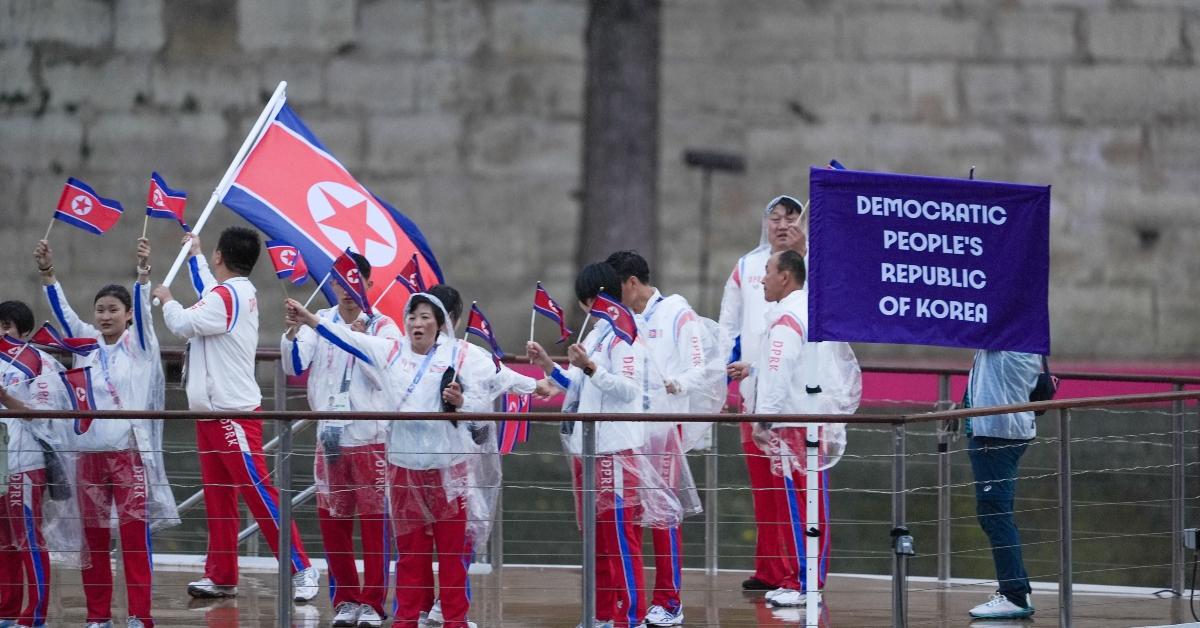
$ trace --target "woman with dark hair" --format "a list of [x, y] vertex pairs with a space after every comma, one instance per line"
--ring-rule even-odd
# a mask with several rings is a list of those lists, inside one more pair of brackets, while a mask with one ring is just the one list
[[[89, 627], [112, 627], [111, 603], [113, 586], [110, 558], [112, 514], [115, 510], [126, 581], [130, 628], [152, 627], [151, 606], [152, 566], [151, 531], [179, 524], [178, 512], [165, 475], [162, 458], [162, 419], [112, 419], [75, 424], [77, 500], [83, 527], [81, 564]], [[97, 338], [98, 350], [75, 358], [75, 368], [91, 367], [95, 407], [104, 410], [163, 410], [165, 382], [158, 343], [150, 313], [149, 280], [150, 243], [142, 237], [137, 244], [137, 279], [131, 290], [114, 283], [99, 289], [93, 301], [93, 323], [84, 322], [69, 304], [56, 277], [52, 250], [46, 240], [40, 240], [33, 254], [47, 298], [64, 336]]]
[[[468, 343], [455, 338], [450, 316], [439, 298], [424, 292], [410, 296], [404, 315], [405, 335], [399, 339], [384, 339], [341, 326], [326, 325], [293, 301], [289, 302], [288, 323], [318, 327], [321, 334], [359, 359], [368, 375], [380, 378], [391, 397], [389, 406], [396, 411], [429, 414], [429, 419], [392, 421], [387, 452], [389, 473], [391, 518], [396, 540], [396, 595], [394, 624], [398, 628], [418, 628], [421, 612], [432, 607], [435, 597], [440, 597], [444, 628], [476, 628], [466, 618], [469, 608], [467, 573], [475, 543], [482, 540], [473, 536], [468, 515], [490, 518], [491, 513], [480, 513], [487, 501], [477, 476], [486, 456], [497, 454], [483, 452], [465, 421], [455, 421], [453, 411], [478, 404], [477, 395], [486, 394], [487, 386], [474, 378], [474, 369], [462, 369], [468, 354]], [[435, 550], [439, 564], [437, 593], [432, 566]]]

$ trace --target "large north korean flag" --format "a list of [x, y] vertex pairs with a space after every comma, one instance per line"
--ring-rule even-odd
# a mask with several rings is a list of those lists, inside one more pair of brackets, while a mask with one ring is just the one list
[[[414, 254], [422, 258], [421, 271], [428, 286], [442, 281], [440, 268], [424, 236], [412, 221], [362, 186], [324, 146], [285, 103], [268, 124], [220, 200], [273, 239], [289, 242], [298, 248], [312, 275], [319, 280], [329, 272], [335, 259], [348, 248], [367, 257], [371, 264], [374, 285], [368, 293], [373, 302], [411, 260]], [[408, 295], [403, 291], [390, 291], [377, 308], [399, 321]], [[331, 282], [326, 282], [325, 293], [332, 303]]]

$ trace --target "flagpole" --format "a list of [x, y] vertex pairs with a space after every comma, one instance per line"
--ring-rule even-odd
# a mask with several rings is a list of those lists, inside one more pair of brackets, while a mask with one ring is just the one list
[[56, 221], [56, 220], [53, 216], [42, 240], [47, 240]]
[[[536, 313], [536, 309], [531, 308], [530, 332], [529, 337], [529, 342], [533, 342], [534, 338], [535, 327]], [[526, 354], [528, 357], [528, 350]], [[537, 283], [540, 285], [540, 281]]]
[[313, 300], [321, 290], [330, 277], [333, 271], [331, 269], [325, 276], [319, 284], [317, 285], [315, 290], [305, 302], [304, 307], [306, 310]]
[[377, 298], [371, 305], [373, 310], [383, 299], [394, 286], [398, 282], [394, 277], [391, 283], [383, 290]]
[[[287, 81], [281, 81], [278, 85], [217, 186], [214, 190], [199, 218], [190, 233], [199, 234], [223, 193], [228, 187], [250, 150], [262, 134], [268, 120], [274, 116], [286, 101]], [[190, 241], [182, 246], [162, 284], [170, 286], [188, 255]], [[159, 299], [155, 298], [154, 305], [160, 305]]]
[[145, 239], [147, 234], [148, 222], [149, 215], [147, 214], [144, 218], [143, 230], [140, 238]]

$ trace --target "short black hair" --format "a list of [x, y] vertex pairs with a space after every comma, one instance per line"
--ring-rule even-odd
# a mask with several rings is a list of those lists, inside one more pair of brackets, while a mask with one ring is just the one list
[[361, 276], [366, 280], [370, 278], [372, 268], [370, 263], [366, 257], [358, 253], [350, 251], [349, 255], [355, 262]]
[[221, 254], [224, 265], [231, 271], [242, 276], [248, 276], [252, 271], [258, 259], [261, 249], [261, 243], [258, 233], [252, 229], [241, 227], [230, 227], [221, 232], [216, 248]]
[[781, 196], [777, 201], [770, 209], [772, 209], [776, 206], [780, 206], [784, 207], [785, 215], [801, 214], [804, 209], [800, 203], [790, 196]]
[[113, 297], [122, 303], [127, 310], [132, 310], [132, 299], [129, 290], [121, 284], [110, 284], [101, 288], [96, 294], [93, 301], [94, 304], [104, 297]]
[[463, 309], [463, 304], [460, 293], [454, 288], [446, 284], [438, 284], [427, 289], [426, 292], [440, 300], [453, 321], [460, 321]]
[[620, 281], [624, 282], [630, 277], [636, 277], [642, 284], [648, 284], [650, 280], [650, 272], [648, 264], [644, 257], [632, 250], [622, 250], [611, 254], [605, 262], [615, 270]]
[[33, 312], [27, 304], [21, 301], [14, 300], [10, 300], [0, 303], [0, 323], [11, 324], [17, 328], [19, 335], [23, 336], [33, 331], [34, 323], [34, 319]]
[[417, 308], [421, 304], [425, 304], [429, 305], [433, 312], [438, 328], [439, 334], [445, 325], [445, 314], [442, 308], [427, 296], [423, 294], [417, 294], [412, 297], [406, 310], [405, 315]]
[[606, 263], [598, 262], [587, 265], [579, 271], [575, 283], [575, 292], [578, 301], [582, 303], [595, 298], [602, 290], [620, 302], [622, 296], [621, 281], [613, 267]]
[[790, 274], [797, 283], [799, 287], [803, 287], [806, 281], [806, 268], [803, 256], [791, 249], [787, 249], [777, 254], [777, 265], [779, 269]]

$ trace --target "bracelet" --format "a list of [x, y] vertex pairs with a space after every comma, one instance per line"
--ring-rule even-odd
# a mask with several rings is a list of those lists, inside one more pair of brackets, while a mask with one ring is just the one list
[[40, 274], [45, 275], [51, 274], [54, 269], [54, 265], [49, 266], [45, 268], [38, 268]]
[[149, 275], [151, 271], [152, 267], [150, 266], [137, 266], [136, 269], [138, 275]]

